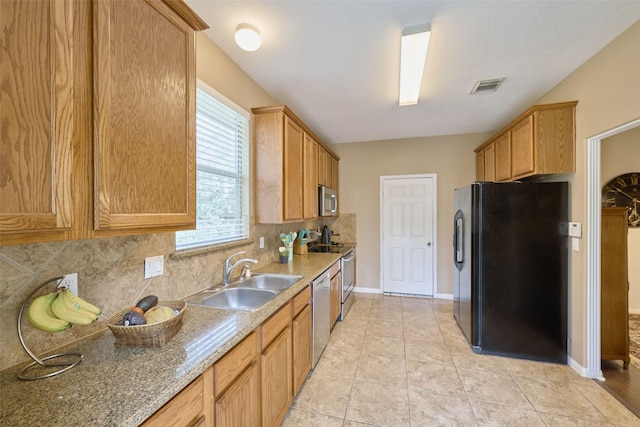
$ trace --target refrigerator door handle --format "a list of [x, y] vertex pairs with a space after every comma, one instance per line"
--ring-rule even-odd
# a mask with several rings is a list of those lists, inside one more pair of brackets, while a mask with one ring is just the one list
[[454, 263], [456, 267], [459, 271], [462, 271], [464, 263], [464, 246], [463, 242], [464, 234], [464, 216], [462, 211], [458, 210], [454, 217]]

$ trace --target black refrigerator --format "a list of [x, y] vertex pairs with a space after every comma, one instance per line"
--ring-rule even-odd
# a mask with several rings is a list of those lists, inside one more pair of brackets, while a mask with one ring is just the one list
[[515, 182], [503, 183], [477, 182], [454, 191], [455, 206], [453, 242], [454, 260], [454, 317], [474, 352], [567, 364], [567, 320], [568, 246], [567, 228], [568, 214], [568, 184], [564, 182], [524, 183]]

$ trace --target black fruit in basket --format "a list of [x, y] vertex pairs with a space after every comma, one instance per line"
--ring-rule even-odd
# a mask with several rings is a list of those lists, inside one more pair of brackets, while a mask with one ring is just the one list
[[125, 313], [123, 317], [123, 325], [125, 326], [129, 326], [142, 325], [147, 323], [146, 317], [138, 312], [132, 311], [131, 311], [126, 313]]
[[158, 297], [154, 295], [149, 295], [138, 301], [139, 302], [135, 305], [140, 308], [145, 312], [156, 305], [158, 302]]

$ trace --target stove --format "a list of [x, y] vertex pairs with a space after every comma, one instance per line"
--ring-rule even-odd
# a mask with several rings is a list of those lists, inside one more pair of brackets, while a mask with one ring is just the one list
[[342, 253], [344, 244], [340, 243], [332, 243], [328, 244], [318, 244], [308, 245], [308, 252], [329, 253]]

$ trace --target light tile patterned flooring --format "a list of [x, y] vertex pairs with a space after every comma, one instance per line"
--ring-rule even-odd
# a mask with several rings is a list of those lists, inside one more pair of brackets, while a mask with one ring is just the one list
[[336, 325], [324, 354], [303, 387], [281, 426], [328, 427], [403, 426], [640, 426], [640, 420], [593, 381], [580, 376], [568, 366], [477, 354], [471, 351], [452, 315], [453, 302], [449, 300], [425, 299], [358, 294], [346, 320]]

